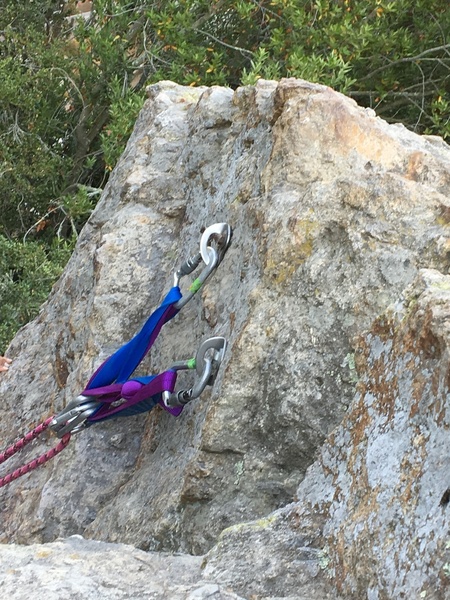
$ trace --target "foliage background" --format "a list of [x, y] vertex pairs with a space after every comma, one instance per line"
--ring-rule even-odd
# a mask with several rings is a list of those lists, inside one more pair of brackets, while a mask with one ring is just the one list
[[232, 87], [254, 83], [259, 78], [297, 77], [325, 84], [355, 98], [360, 104], [374, 108], [378, 114], [389, 121], [401, 122], [416, 132], [450, 137], [450, 10], [448, 0], [165, 0], [99, 0], [79, 2], [72, 0], [2, 0], [0, 24], [0, 354], [17, 329], [35, 315], [66, 262], [79, 231], [89, 215], [125, 145], [145, 97], [145, 85], [167, 78], [185, 85], [224, 85]]

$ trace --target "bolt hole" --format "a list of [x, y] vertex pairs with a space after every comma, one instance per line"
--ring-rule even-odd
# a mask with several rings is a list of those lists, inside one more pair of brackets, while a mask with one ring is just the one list
[[444, 507], [448, 505], [450, 501], [450, 488], [448, 488], [444, 493], [442, 497], [440, 502], [440, 506]]

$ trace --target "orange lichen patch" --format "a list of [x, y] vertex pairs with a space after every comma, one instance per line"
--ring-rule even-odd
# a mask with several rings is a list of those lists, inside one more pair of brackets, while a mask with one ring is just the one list
[[403, 458], [401, 464], [401, 471], [399, 487], [400, 489], [397, 495], [404, 513], [408, 513], [413, 512], [418, 502], [419, 496], [418, 491], [419, 483], [423, 475], [424, 467], [427, 451], [426, 449], [427, 437], [417, 429], [417, 433], [412, 440], [410, 451]]
[[[409, 372], [412, 377], [412, 386], [410, 418], [414, 417], [419, 411], [420, 404], [426, 386], [430, 379], [423, 374], [424, 360], [433, 361], [440, 359], [442, 352], [442, 343], [432, 329], [433, 315], [431, 310], [427, 310], [418, 318], [416, 311], [408, 320], [408, 328], [405, 323], [395, 331], [391, 333], [393, 344], [388, 357], [382, 356], [370, 366], [370, 381], [365, 383], [366, 390], [371, 392], [376, 398], [375, 404], [380, 412], [387, 416], [389, 421], [393, 416], [398, 388], [398, 377], [404, 372]], [[379, 319], [377, 323], [377, 331], [381, 340], [393, 324]], [[436, 396], [440, 384], [439, 373], [433, 369], [432, 382], [433, 392]], [[387, 376], [386, 360], [393, 365], [401, 361], [401, 369], [396, 369]], [[417, 363], [416, 356], [420, 356], [420, 368]], [[405, 360], [410, 353], [409, 359]]]
[[55, 350], [55, 357], [52, 364], [52, 368], [57, 385], [61, 389], [65, 387], [70, 371], [68, 363], [69, 360], [73, 360], [73, 353], [65, 349], [65, 340], [63, 334], [60, 334], [58, 338]]
[[380, 491], [379, 485], [373, 488], [363, 486], [365, 493], [361, 494], [362, 493], [352, 495], [352, 499], [355, 500], [353, 509], [351, 511], [351, 521], [353, 528], [358, 528], [360, 523], [366, 523], [371, 514], [379, 510], [378, 495]]
[[427, 380], [423, 374], [424, 373], [418, 372], [415, 377], [413, 381], [412, 388], [412, 402], [409, 414], [409, 418], [412, 419], [419, 411], [420, 403], [423, 395]]
[[[340, 526], [336, 533], [326, 540], [332, 567], [334, 568], [334, 579], [337, 586], [338, 590], [343, 591], [346, 579], [349, 574], [354, 574], [361, 564], [360, 560], [361, 556], [369, 556], [373, 542], [372, 537], [368, 529], [368, 525], [371, 515], [376, 514], [379, 509], [377, 497], [379, 490], [378, 486], [362, 496], [354, 509], [350, 511], [346, 520]], [[352, 537], [352, 542], [350, 547], [347, 540]]]
[[336, 152], [346, 155], [350, 154], [364, 157], [373, 164], [382, 166], [388, 169], [399, 163], [398, 148], [391, 137], [387, 136], [384, 131], [364, 115], [363, 117], [350, 106], [341, 104], [337, 98], [330, 95], [326, 100], [323, 113], [323, 125], [325, 134], [330, 131], [333, 135], [333, 144], [336, 148]]
[[418, 495], [417, 490], [418, 482], [423, 474], [423, 465], [420, 463], [410, 463], [410, 457], [404, 457], [401, 466], [403, 472], [400, 476], [400, 482], [405, 489], [397, 496], [404, 511], [405, 512], [413, 512], [418, 501]]
[[397, 375], [393, 376], [388, 380], [384, 375], [382, 366], [380, 366], [378, 372], [376, 372], [371, 390], [376, 398], [374, 405], [378, 410], [378, 412], [386, 417], [388, 422], [393, 419], [395, 411], [395, 403], [398, 391]]
[[366, 371], [367, 377], [361, 380], [358, 386], [358, 391], [363, 397], [370, 393], [374, 396], [373, 407], [381, 414], [386, 416], [388, 421], [393, 418], [395, 409], [395, 404], [398, 393], [398, 377], [395, 371], [389, 371], [387, 364], [395, 362], [395, 351], [389, 350], [389, 357], [384, 353], [369, 365], [365, 359], [363, 369], [359, 366], [359, 373]]
[[434, 333], [429, 328], [425, 327], [420, 333], [419, 342], [419, 349], [424, 353], [424, 358], [429, 359], [439, 359], [441, 355], [441, 343]]
[[416, 354], [422, 353], [422, 358], [429, 359], [440, 359], [442, 352], [441, 341], [434, 332], [432, 325], [434, 318], [432, 310], [429, 307], [425, 312], [418, 317], [417, 312], [413, 317], [417, 322], [411, 321], [409, 329], [401, 339], [402, 352], [412, 352]]
[[[367, 362], [370, 355], [370, 346], [367, 341], [365, 337], [359, 337], [353, 341], [353, 345], [355, 350], [354, 354], [355, 368], [357, 373], [361, 375], [367, 371]], [[359, 379], [357, 386], [358, 392], [363, 393], [364, 384], [362, 387], [363, 379]]]
[[334, 486], [333, 502], [338, 503], [342, 500], [343, 496], [342, 491], [339, 485], [336, 485], [336, 483], [334, 480]]
[[387, 313], [386, 313], [375, 320], [371, 332], [373, 335], [377, 336], [383, 341], [394, 338], [395, 332], [395, 324], [393, 318]]
[[68, 366], [66, 361], [62, 359], [59, 354], [56, 354], [55, 359], [53, 365], [53, 370], [56, 381], [59, 388], [60, 389], [64, 388], [69, 374]]
[[[352, 489], [352, 496], [355, 500], [359, 495], [361, 489], [368, 489], [370, 488], [365, 461], [360, 458], [364, 455], [364, 451], [361, 446], [367, 438], [367, 430], [371, 421], [367, 410], [366, 409], [354, 423], [350, 431], [353, 443], [351, 447], [347, 460], [347, 472], [351, 475], [352, 479], [351, 487]], [[339, 501], [339, 495], [335, 495], [334, 500]], [[343, 498], [346, 495], [342, 494]]]
[[361, 397], [356, 406], [354, 406], [351, 412], [344, 421], [343, 425], [351, 431], [352, 445], [355, 449], [365, 439], [367, 435], [366, 431], [371, 422], [371, 420], [364, 401], [364, 397]]
[[417, 151], [412, 153], [409, 157], [406, 169], [405, 177], [411, 180], [415, 181], [419, 180], [422, 174], [424, 166], [424, 155], [421, 151]]
[[334, 575], [334, 580], [338, 591], [342, 591], [344, 586], [345, 581], [348, 572], [345, 557], [346, 545], [343, 528], [341, 529], [333, 539], [334, 543], [329, 545], [333, 557]]

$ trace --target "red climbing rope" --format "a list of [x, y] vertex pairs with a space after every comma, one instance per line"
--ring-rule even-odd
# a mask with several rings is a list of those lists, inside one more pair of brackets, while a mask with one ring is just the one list
[[[70, 440], [71, 435], [70, 432], [63, 436], [57, 446], [51, 449], [39, 457], [22, 466], [10, 473], [0, 478], [0, 488], [8, 484], [23, 475], [43, 464], [58, 454], [66, 447]], [[23, 449], [28, 444], [44, 431], [48, 428], [54, 417], [50, 417], [12, 445], [0, 454], [0, 465], [16, 453]]]

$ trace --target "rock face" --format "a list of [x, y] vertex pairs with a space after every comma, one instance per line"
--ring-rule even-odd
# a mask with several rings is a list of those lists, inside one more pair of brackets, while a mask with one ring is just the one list
[[[6, 443], [77, 396], [96, 366], [134, 333], [171, 284], [171, 273], [185, 256], [197, 250], [201, 227], [223, 220], [234, 226], [233, 244], [214, 279], [163, 331], [147, 364], [148, 372], [157, 372], [193, 354], [202, 338], [223, 334], [229, 341], [229, 352], [213, 391], [191, 405], [178, 420], [156, 409], [148, 415], [98, 424], [74, 436], [68, 448], [52, 464], [16, 481], [2, 492], [2, 542], [40, 543], [75, 534], [106, 541], [132, 544], [144, 550], [179, 551], [202, 554], [216, 544], [206, 559], [206, 581], [231, 587], [233, 593], [264, 598], [399, 597], [427, 592], [426, 597], [443, 597], [448, 580], [448, 461], [445, 451], [449, 423], [445, 305], [450, 252], [449, 223], [450, 148], [438, 139], [418, 136], [401, 127], [389, 125], [331, 89], [298, 80], [284, 80], [236, 90], [183, 88], [167, 81], [153, 86], [126, 150], [80, 239], [71, 261], [38, 318], [19, 333], [9, 349], [15, 365], [0, 381], [4, 409], [0, 437]], [[55, 443], [50, 437], [35, 445], [35, 454]]]
[[[288, 596], [305, 590], [304, 598], [325, 598], [327, 593], [353, 599], [429, 598], [450, 599], [450, 458], [448, 450], [450, 423], [449, 383], [450, 363], [450, 277], [425, 269], [398, 302], [376, 320], [372, 328], [357, 344], [357, 363], [360, 376], [354, 401], [342, 422], [330, 435], [299, 488], [297, 502], [258, 522], [230, 528], [223, 533], [218, 544], [209, 554], [205, 572], [206, 577], [219, 579], [247, 597], [270, 592]], [[249, 576], [253, 571], [262, 574], [257, 583]]]
[[201, 580], [201, 558], [192, 556], [174, 556], [163, 553], [147, 553], [127, 545], [84, 540], [81, 536], [73, 536], [65, 540], [43, 545], [19, 546], [0, 546], [0, 557], [2, 568], [0, 579], [4, 597], [21, 600], [31, 596], [40, 600], [77, 600], [81, 599], [98, 600], [124, 600], [130, 598], [144, 600], [242, 600], [239, 596], [225, 590], [218, 585]]
[[[401, 301], [376, 321], [369, 335], [363, 338], [356, 350], [362, 376], [353, 405], [340, 426], [330, 437], [319, 462], [320, 476], [316, 482], [333, 480], [326, 510], [327, 518], [324, 535], [330, 557], [329, 569], [340, 589], [360, 597], [367, 591], [374, 597], [389, 589], [391, 597], [432, 596], [445, 584], [450, 585], [450, 540], [449, 536], [450, 458], [448, 450], [450, 423], [449, 385], [450, 361], [450, 278], [433, 271], [425, 271], [412, 289], [408, 289]], [[325, 509], [324, 498], [303, 485], [298, 493]]]

